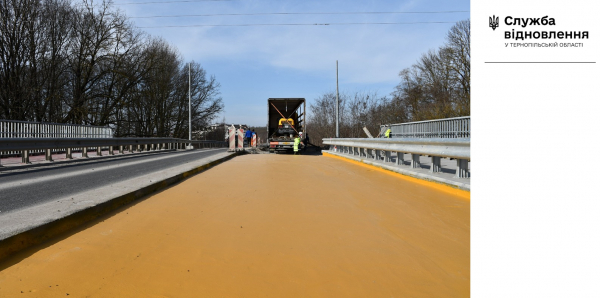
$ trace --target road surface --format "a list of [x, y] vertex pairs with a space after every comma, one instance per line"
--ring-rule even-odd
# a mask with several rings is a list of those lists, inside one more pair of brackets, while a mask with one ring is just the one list
[[257, 155], [236, 157], [129, 207], [121, 209], [51, 242], [23, 251], [0, 263], [0, 297], [152, 297], [468, 297], [470, 281], [470, 201], [468, 193], [440, 186], [327, 156]]
[[7, 168], [0, 172], [0, 214], [55, 200], [66, 198], [75, 194], [151, 173], [160, 171], [187, 163], [192, 161], [219, 153], [226, 152], [225, 148], [184, 151], [165, 151], [153, 153], [133, 154], [127, 154], [109, 158], [80, 160], [71, 163], [57, 162], [51, 165], [46, 164], [39, 167]]

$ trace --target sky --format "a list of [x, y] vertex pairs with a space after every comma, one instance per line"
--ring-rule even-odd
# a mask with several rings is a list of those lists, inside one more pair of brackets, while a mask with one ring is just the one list
[[[307, 106], [324, 93], [336, 91], [336, 59], [339, 64], [339, 93], [374, 92], [381, 96], [389, 95], [399, 82], [398, 73], [416, 62], [423, 53], [443, 45], [446, 34], [455, 22], [469, 18], [470, 1], [423, 1], [419, 0], [399, 1], [386, 1], [240, 0], [223, 1], [169, 0], [114, 0], [115, 6], [124, 11], [135, 25], [153, 36], [162, 37], [179, 50], [184, 61], [199, 61], [209, 75], [214, 75], [220, 84], [225, 110], [217, 120], [225, 118], [226, 122], [262, 126], [267, 123], [267, 99], [279, 97], [302, 97], [307, 99]], [[327, 25], [301, 25], [229, 26], [242, 24], [331, 24]], [[349, 12], [389, 12], [384, 14], [339, 14]], [[352, 24], [342, 25], [338, 23], [411, 23], [407, 24]], [[166, 26], [195, 26], [191, 27], [170, 27]], [[226, 15], [222, 14], [247, 14], [243, 15]], [[196, 25], [221, 25], [217, 26], [200, 26]]]

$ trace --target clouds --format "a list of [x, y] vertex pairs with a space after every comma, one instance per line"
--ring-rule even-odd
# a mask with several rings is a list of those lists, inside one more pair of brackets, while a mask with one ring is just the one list
[[[340, 84], [362, 90], [377, 89], [387, 85], [389, 90], [373, 90], [382, 93], [391, 92], [398, 81], [398, 72], [411, 65], [427, 50], [441, 46], [446, 33], [455, 21], [468, 18], [468, 13], [440, 14], [388, 14], [268, 15], [190, 17], [168, 18], [132, 19], [139, 26], [191, 25], [206, 24], [220, 25], [253, 24], [332, 24], [328, 26], [263, 26], [227, 27], [144, 28], [152, 35], [160, 35], [178, 48], [186, 60], [194, 60], [210, 66], [206, 71], [216, 74], [223, 87], [222, 92], [228, 113], [235, 112], [235, 106], [242, 103], [234, 98], [247, 98], [243, 104], [261, 106], [262, 101], [274, 94], [289, 90], [297, 90], [307, 94], [318, 94], [327, 90], [335, 78], [335, 61], [340, 60]], [[128, 15], [135, 17], [157, 15], [259, 13], [271, 12], [278, 13], [368, 12], [469, 10], [469, 1], [311, 1], [245, 1], [239, 0], [223, 2], [182, 3], [162, 6], [156, 5], [122, 6]], [[362, 25], [333, 25], [337, 23], [430, 22], [451, 22], [446, 24]], [[256, 84], [246, 85], [239, 78], [248, 78]], [[228, 89], [236, 86], [246, 86], [245, 94], [240, 90]], [[304, 89], [298, 88], [298, 82], [303, 82]], [[118, 0], [114, 3], [128, 2], [133, 0]], [[248, 92], [248, 88], [264, 88], [255, 90]], [[253, 94], [254, 98], [248, 99], [248, 94]], [[236, 121], [227, 115], [228, 121]], [[231, 72], [235, 64], [235, 73]]]

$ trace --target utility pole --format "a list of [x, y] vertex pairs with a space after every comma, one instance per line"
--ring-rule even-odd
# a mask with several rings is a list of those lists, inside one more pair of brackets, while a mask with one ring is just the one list
[[336, 138], [339, 138], [339, 95], [338, 76], [338, 60], [336, 60]]
[[[191, 110], [191, 61], [188, 66], [188, 73], [189, 79], [188, 86], [189, 104], [189, 139], [191, 142], [192, 138], [192, 129]], [[191, 143], [190, 141], [190, 146], [188, 147], [191, 147]]]

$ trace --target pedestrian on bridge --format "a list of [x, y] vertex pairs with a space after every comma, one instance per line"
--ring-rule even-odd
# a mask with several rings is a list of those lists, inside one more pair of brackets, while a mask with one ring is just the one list
[[390, 138], [391, 136], [391, 130], [390, 126], [387, 126], [387, 130], [385, 132], [385, 138]]

